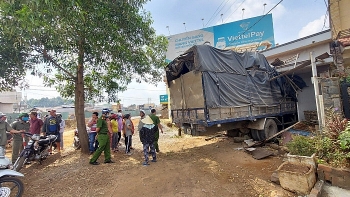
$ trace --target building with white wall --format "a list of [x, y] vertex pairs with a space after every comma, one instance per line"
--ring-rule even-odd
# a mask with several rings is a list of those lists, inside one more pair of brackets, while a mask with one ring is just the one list
[[18, 104], [21, 101], [22, 97], [22, 93], [20, 92], [13, 91], [11, 92], [0, 92], [0, 111], [4, 113], [13, 113], [14, 111], [14, 104]]
[[[298, 111], [298, 116], [299, 120], [305, 120], [304, 111], [315, 111], [317, 110], [315, 93], [314, 88], [312, 81], [312, 68], [311, 63], [306, 63], [305, 67], [292, 70], [300, 65], [304, 62], [310, 60], [310, 52], [312, 52], [313, 59], [324, 54], [330, 54], [330, 45], [332, 42], [332, 35], [330, 30], [326, 30], [306, 37], [289, 42], [261, 52], [265, 55], [267, 59], [270, 64], [276, 60], [277, 58], [283, 62], [290, 60], [287, 64], [280, 65], [275, 67], [279, 73], [290, 72], [287, 74], [291, 75], [295, 74], [301, 77], [305, 82], [308, 86], [297, 92], [297, 97], [298, 101], [297, 105]], [[317, 71], [317, 77], [321, 77], [325, 78], [332, 77], [333, 73], [331, 68], [333, 65], [333, 57], [328, 57], [316, 62], [315, 63]], [[341, 108], [341, 102], [334, 102], [333, 106], [336, 107]]]

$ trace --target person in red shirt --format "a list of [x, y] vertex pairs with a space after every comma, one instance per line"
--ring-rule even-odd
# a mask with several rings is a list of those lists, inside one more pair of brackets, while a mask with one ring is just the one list
[[40, 134], [42, 126], [43, 126], [43, 121], [41, 119], [37, 118], [37, 112], [33, 111], [30, 114], [30, 119], [29, 121], [30, 125], [29, 132], [32, 134]]

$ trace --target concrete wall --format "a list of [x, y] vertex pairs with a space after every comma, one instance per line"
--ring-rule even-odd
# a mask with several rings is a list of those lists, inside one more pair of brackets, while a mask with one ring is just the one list
[[298, 101], [297, 106], [298, 112], [298, 116], [299, 120], [305, 120], [304, 113], [304, 111], [316, 111], [316, 102], [313, 84], [312, 84], [311, 80], [311, 76], [312, 76], [311, 72], [309, 72], [307, 73], [299, 74], [300, 77], [304, 80], [308, 87], [303, 88], [301, 92], [299, 91], [297, 95]]
[[332, 33], [332, 37], [335, 39], [339, 32], [339, 31], [350, 28], [350, 14], [349, 10], [350, 6], [350, 1], [348, 0], [329, 0], [329, 6], [331, 22], [332, 28], [331, 28], [333, 32]]
[[13, 104], [11, 103], [0, 103], [0, 112], [2, 112], [6, 114], [9, 113], [13, 113], [14, 109], [13, 111]]

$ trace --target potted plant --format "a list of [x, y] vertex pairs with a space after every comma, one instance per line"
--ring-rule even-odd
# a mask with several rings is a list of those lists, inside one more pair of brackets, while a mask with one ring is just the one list
[[287, 155], [287, 159], [289, 162], [296, 163], [309, 164], [316, 168], [316, 154], [315, 139], [314, 137], [310, 137], [298, 135], [297, 136], [293, 136], [293, 140], [286, 144], [287, 148], [288, 148], [289, 152]]
[[316, 170], [315, 153], [316, 151], [315, 146], [315, 142], [313, 137], [302, 136], [300, 135], [292, 136], [292, 141], [288, 142], [286, 145], [289, 151], [287, 155], [287, 161], [280, 165], [278, 169], [278, 173], [280, 184], [283, 188], [296, 193], [304, 195], [309, 193], [316, 182]]

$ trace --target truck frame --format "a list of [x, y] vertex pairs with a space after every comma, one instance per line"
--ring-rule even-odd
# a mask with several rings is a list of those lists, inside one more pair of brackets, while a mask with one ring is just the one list
[[287, 126], [295, 123], [297, 119], [296, 114], [296, 100], [292, 94], [286, 94], [291, 91], [287, 80], [283, 80], [283, 77], [275, 78], [278, 74], [267, 62], [266, 58], [261, 54], [254, 52], [237, 53], [229, 50], [222, 50], [206, 45], [195, 45], [166, 66], [166, 73], [168, 85], [170, 92], [170, 104], [172, 120], [178, 127], [182, 128], [185, 133], [193, 135], [200, 135], [204, 132], [208, 132], [227, 131], [227, 134], [234, 136], [239, 132], [245, 134], [250, 133], [253, 140], [263, 140], [273, 135]]

